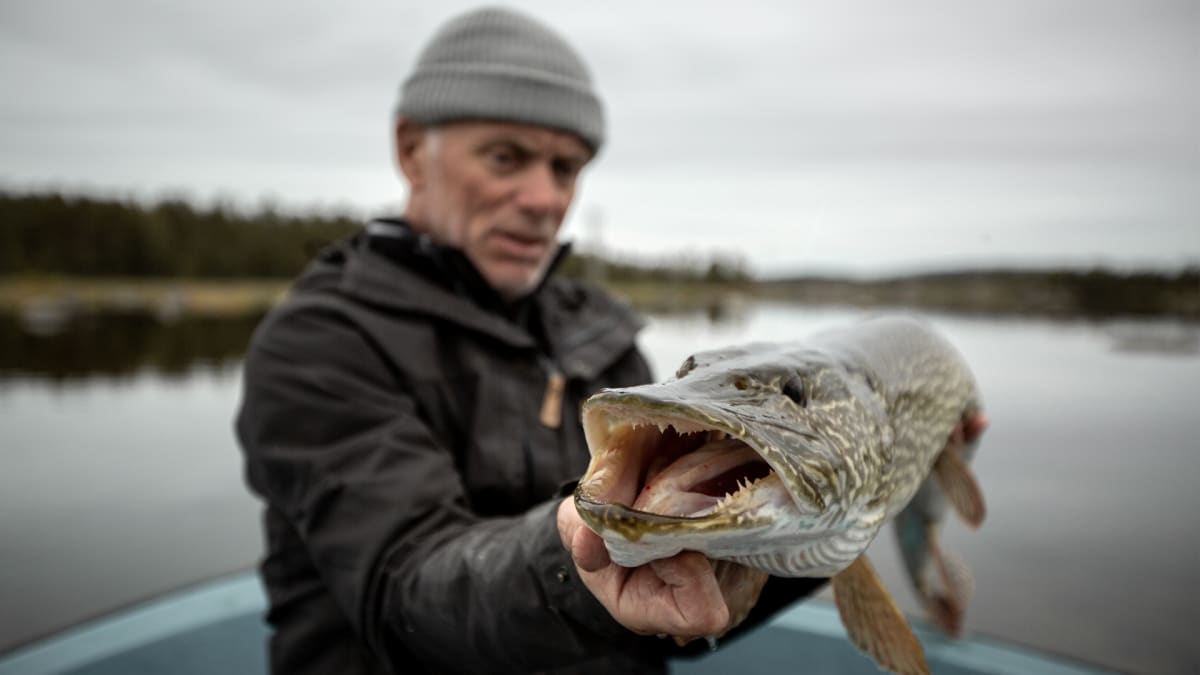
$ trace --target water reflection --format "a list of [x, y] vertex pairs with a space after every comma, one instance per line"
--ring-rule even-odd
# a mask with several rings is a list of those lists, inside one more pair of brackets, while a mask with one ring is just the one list
[[[20, 315], [0, 312], [0, 377], [28, 377], [60, 381], [96, 376], [125, 377], [145, 371], [180, 378], [196, 367], [224, 369], [237, 366], [262, 313], [228, 316], [169, 315], [139, 309], [127, 311], [98, 313], [70, 313], [55, 323], [53, 331]], [[732, 298], [722, 298], [706, 304], [686, 303], [674, 307], [661, 305], [639, 308], [654, 323], [676, 327], [677, 335], [697, 338], [696, 348], [711, 348], [723, 339], [736, 340], [763, 305]], [[1100, 334], [1106, 336], [1115, 352], [1192, 356], [1200, 354], [1200, 323], [1167, 318], [1156, 320], [1103, 321], [1092, 324]], [[783, 305], [783, 315], [859, 312], [848, 308]], [[779, 328], [761, 339], [789, 340], [806, 334]], [[1054, 321], [1064, 326], [1086, 319]], [[677, 344], [680, 355], [689, 347]]]
[[[0, 313], [0, 378], [20, 376], [60, 381], [95, 376], [128, 376], [147, 371], [170, 376], [183, 376], [196, 367], [227, 368], [238, 363], [262, 314], [223, 316], [165, 315], [161, 312], [135, 311], [88, 313], [65, 313], [51, 325], [41, 321], [31, 321], [28, 315]], [[650, 315], [705, 326], [739, 327], [747, 321], [746, 304], [723, 299], [702, 305], [650, 308]]]
[[1168, 322], [1122, 321], [1109, 323], [1104, 330], [1111, 339], [1114, 351], [1132, 353], [1173, 354], [1187, 356], [1200, 354], [1200, 324], [1184, 322]]
[[0, 314], [0, 377], [29, 376], [58, 381], [95, 376], [128, 376], [148, 370], [169, 376], [182, 376], [197, 366], [223, 368], [236, 365], [261, 315], [225, 317], [183, 316], [168, 320], [155, 313], [132, 311], [97, 314], [73, 314], [53, 331], [45, 331], [14, 314]]
[[650, 295], [632, 298], [632, 303], [638, 311], [647, 316], [682, 319], [696, 319], [713, 326], [744, 326], [748, 320], [753, 301], [743, 294], [726, 292], [696, 297], [694, 292], [672, 292], [668, 286], [661, 295]]

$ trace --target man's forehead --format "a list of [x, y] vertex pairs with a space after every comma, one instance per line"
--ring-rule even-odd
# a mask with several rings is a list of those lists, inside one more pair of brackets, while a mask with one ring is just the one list
[[573, 133], [541, 126], [507, 121], [472, 120], [442, 124], [439, 131], [462, 142], [477, 145], [493, 143], [510, 143], [520, 146], [523, 150], [543, 152], [585, 160], [590, 159], [592, 153], [586, 143]]

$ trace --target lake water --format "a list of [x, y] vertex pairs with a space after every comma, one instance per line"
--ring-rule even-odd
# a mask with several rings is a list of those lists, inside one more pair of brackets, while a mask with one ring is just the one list
[[[977, 532], [950, 521], [944, 544], [962, 556], [976, 574], [976, 592], [967, 617], [967, 631], [1038, 647], [1120, 670], [1143, 673], [1183, 673], [1200, 671], [1200, 646], [1193, 634], [1200, 617], [1194, 589], [1200, 558], [1200, 448], [1194, 431], [1200, 382], [1200, 325], [1170, 320], [1100, 322], [928, 315], [974, 364], [992, 422], [975, 463], [989, 506], [988, 519]], [[4, 463], [0, 487], [0, 651], [92, 616], [188, 583], [254, 565], [260, 550], [257, 504], [245, 491], [230, 422], [238, 401], [239, 362], [227, 345], [244, 343], [248, 326], [151, 325], [139, 328], [91, 326], [92, 338], [31, 335], [0, 326], [0, 434]], [[857, 310], [763, 304], [740, 307], [716, 320], [703, 315], [652, 316], [641, 340], [659, 375], [669, 374], [690, 352], [743, 341], [792, 339], [864, 316]], [[872, 547], [871, 556], [905, 612], [921, 613], [901, 571], [889, 530]], [[86, 359], [64, 356], [87, 348]]]

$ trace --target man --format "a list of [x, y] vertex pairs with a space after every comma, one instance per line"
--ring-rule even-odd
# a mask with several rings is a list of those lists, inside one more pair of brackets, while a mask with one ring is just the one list
[[[601, 540], [584, 527], [562, 487], [584, 472], [589, 458], [578, 417], [579, 403], [600, 388], [649, 382], [650, 372], [634, 341], [640, 323], [629, 311], [594, 289], [548, 276], [567, 250], [555, 242], [582, 170], [604, 142], [603, 111], [582, 61], [558, 35], [525, 16], [490, 8], [456, 17], [434, 36], [402, 90], [395, 126], [396, 158], [410, 189], [404, 219], [372, 221], [365, 233], [325, 251], [298, 280], [291, 295], [258, 329], [246, 360], [243, 404], [237, 422], [251, 487], [264, 499], [267, 553], [260, 567], [270, 604], [272, 670], [278, 673], [473, 672], [660, 673], [676, 645], [653, 635], [711, 635], [729, 629], [729, 614], [707, 559], [693, 552], [631, 570], [610, 564]], [[821, 581], [772, 579], [746, 626], [815, 589]]]

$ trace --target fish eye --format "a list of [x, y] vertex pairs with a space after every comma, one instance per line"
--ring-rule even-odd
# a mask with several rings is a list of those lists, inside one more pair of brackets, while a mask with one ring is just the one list
[[695, 356], [693, 355], [687, 357], [683, 364], [680, 366], [676, 372], [676, 378], [682, 378], [696, 368]]
[[803, 383], [798, 376], [793, 376], [786, 381], [782, 388], [782, 393], [798, 405], [802, 407], [807, 407], [808, 401], [807, 393]]

